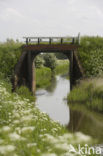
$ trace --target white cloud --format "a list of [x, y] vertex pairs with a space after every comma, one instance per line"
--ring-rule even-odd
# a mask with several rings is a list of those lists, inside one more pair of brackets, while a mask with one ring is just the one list
[[1, 14], [0, 13], [0, 18], [5, 21], [10, 21], [14, 20], [14, 22], [17, 22], [18, 20], [22, 20], [24, 17], [21, 13], [16, 10], [12, 8], [8, 8], [4, 10], [3, 10]]
[[30, 35], [30, 36], [37, 35], [43, 36], [53, 35], [57, 36], [66, 35], [77, 35], [79, 31], [81, 34], [94, 35], [102, 35], [103, 19], [103, 0], [50, 0], [0, 0], [0, 27], [1, 25], [0, 34], [1, 40], [5, 39], [8, 37], [18, 38], [23, 36]]

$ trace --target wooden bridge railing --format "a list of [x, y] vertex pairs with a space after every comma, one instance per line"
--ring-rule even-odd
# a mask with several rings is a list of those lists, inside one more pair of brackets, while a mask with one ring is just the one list
[[26, 45], [31, 44], [73, 44], [78, 43], [79, 45], [80, 39], [80, 34], [78, 34], [78, 37], [23, 37], [25, 40]]

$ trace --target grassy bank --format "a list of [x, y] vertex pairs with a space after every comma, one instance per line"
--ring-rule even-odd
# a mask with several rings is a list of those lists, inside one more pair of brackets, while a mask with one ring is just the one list
[[94, 79], [90, 79], [83, 81], [81, 81], [81, 83], [75, 87], [74, 88], [70, 93], [68, 96], [68, 104], [76, 105], [77, 104], [81, 104], [87, 106], [89, 109], [100, 112], [103, 112], [103, 79], [101, 78], [96, 78]]
[[67, 60], [58, 60], [57, 63], [57, 65], [54, 72], [52, 72], [50, 68], [46, 67], [42, 66], [44, 67], [36, 68], [36, 87], [39, 88], [43, 88], [49, 86], [51, 82], [52, 76], [52, 75], [55, 76], [55, 75], [68, 73], [69, 69], [69, 61]]
[[38, 88], [42, 88], [48, 86], [50, 84], [51, 80], [52, 73], [50, 68], [44, 67], [40, 67], [42, 68], [36, 68], [36, 87]]
[[[93, 141], [91, 137], [83, 135], [83, 134], [78, 132], [74, 134], [68, 133], [66, 129], [57, 122], [55, 122], [49, 118], [47, 114], [44, 113], [39, 111], [39, 110], [30, 99], [22, 95], [22, 97], [16, 93], [11, 93], [10, 91], [10, 87], [11, 87], [7, 82], [0, 80], [0, 98], [1, 96], [0, 103], [0, 156], [61, 156], [72, 155], [72, 154], [69, 150], [71, 146], [70, 144], [74, 145], [76, 148], [78, 143], [82, 145], [86, 143], [87, 144], [91, 143]], [[73, 152], [73, 156], [77, 155]]]
[[69, 72], [69, 61], [67, 60], [57, 60], [57, 65], [55, 71], [56, 74], [64, 74]]

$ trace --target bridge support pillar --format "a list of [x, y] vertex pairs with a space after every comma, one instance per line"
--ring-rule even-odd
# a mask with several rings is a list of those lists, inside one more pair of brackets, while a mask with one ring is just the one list
[[28, 72], [28, 86], [30, 90], [34, 95], [36, 87], [35, 74], [35, 68], [33, 60], [32, 52], [30, 51], [29, 50], [28, 54], [27, 58], [28, 57], [27, 61], [28, 59], [28, 70], [27, 68]]
[[[15, 67], [14, 75], [12, 79], [12, 91], [15, 91], [17, 87], [21, 87], [19, 86], [24, 85], [28, 87], [33, 94], [35, 93], [36, 86], [35, 73], [35, 69], [33, 61], [35, 58], [41, 51], [37, 51], [39, 50], [37, 48], [34, 52], [34, 50], [30, 49], [31, 50], [25, 50], [22, 54], [18, 62]], [[69, 76], [70, 78], [70, 90], [72, 90], [72, 86], [76, 83], [76, 81], [82, 77], [83, 77], [83, 73], [84, 73], [81, 65], [79, 61], [79, 59], [76, 53], [77, 52], [71, 49], [69, 50], [62, 51], [68, 58], [70, 62]], [[49, 48], [48, 52], [50, 50]]]
[[73, 51], [70, 51], [69, 57], [70, 63], [69, 71], [70, 81], [70, 90], [72, 90], [73, 82]]
[[69, 68], [69, 72], [70, 84], [70, 90], [72, 90], [73, 82], [73, 53], [75, 52], [71, 51], [68, 51], [70, 52], [63, 53], [66, 55], [70, 62]]

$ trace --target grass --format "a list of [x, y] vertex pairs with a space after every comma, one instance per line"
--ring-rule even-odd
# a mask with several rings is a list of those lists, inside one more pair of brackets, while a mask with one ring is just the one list
[[69, 61], [67, 60], [59, 60], [58, 59], [57, 64], [55, 71], [56, 74], [64, 74], [69, 72]]
[[32, 95], [32, 94], [27, 87], [23, 86], [21, 86], [21, 87], [16, 89], [16, 93], [23, 99], [24, 97], [28, 98], [30, 102], [34, 102], [36, 99], [34, 98], [36, 97]]
[[[31, 96], [31, 94], [27, 88], [23, 87], [19, 88], [16, 93], [11, 93], [11, 86], [8, 79], [7, 83], [1, 75], [0, 82], [0, 140], [0, 156], [63, 156], [76, 155], [69, 152], [70, 143], [71, 144], [76, 147], [79, 144], [83, 145], [84, 144], [95, 144], [94, 140], [90, 137], [78, 132], [74, 134], [69, 133], [63, 126], [56, 122], [50, 119], [48, 115], [40, 111], [35, 105], [35, 98]], [[78, 102], [82, 104], [84, 103], [89, 108], [103, 112], [103, 90], [100, 82], [98, 80], [98, 85], [94, 86], [95, 82], [93, 79], [93, 83], [89, 82], [82, 82], [80, 88], [78, 86], [70, 93], [69, 100], [73, 105]], [[102, 59], [103, 54], [102, 49], [102, 40], [96, 41], [97, 45], [92, 39], [93, 43], [85, 41], [82, 42], [82, 47], [80, 51], [79, 56], [87, 74], [88, 75], [96, 75], [101, 74], [103, 70]], [[14, 70], [14, 66], [17, 62], [18, 58], [20, 57], [21, 51], [20, 47], [22, 43], [15, 43], [14, 41], [10, 41], [0, 45], [0, 71], [3, 72], [5, 77], [9, 76], [10, 77]], [[36, 70], [37, 88], [41, 87], [40, 88], [50, 84], [52, 74], [50, 69], [44, 67]], [[55, 71], [57, 75], [68, 71], [68, 61], [59, 61]]]
[[50, 68], [46, 67], [36, 68], [36, 87], [39, 88], [45, 88], [50, 85], [52, 77], [53, 76], [57, 75], [58, 74], [64, 74], [68, 72], [69, 70], [69, 61], [67, 60], [59, 60], [58, 59], [56, 68], [53, 74], [53, 72], [52, 72]]
[[96, 78], [94, 79], [89, 79], [81, 82], [80, 85], [78, 85], [75, 87], [74, 88], [70, 93], [68, 96], [68, 104], [73, 104], [73, 105], [78, 103], [86, 106], [90, 109], [95, 111], [102, 112], [103, 112], [103, 85], [102, 81], [103, 81], [102, 79], [98, 79]]
[[[23, 93], [22, 96], [21, 96], [16, 93], [11, 93], [10, 90], [11, 86], [5, 81], [1, 79], [0, 80], [0, 98], [1, 96], [0, 103], [0, 156], [57, 156], [72, 155], [72, 154], [69, 150], [71, 144], [76, 147], [77, 147], [78, 143], [82, 145], [89, 143], [87, 144], [89, 144], [93, 142], [92, 138], [83, 134], [78, 132], [74, 134], [68, 133], [66, 129], [61, 125], [57, 122], [54, 121], [50, 119], [48, 115], [42, 112], [35, 106], [34, 102], [29, 99], [30, 94], [23, 97]], [[76, 156], [75, 152], [73, 155]], [[28, 90], [27, 93], [25, 94], [28, 94]]]
[[48, 86], [50, 84], [51, 80], [52, 73], [50, 68], [44, 67], [40, 67], [42, 68], [36, 68], [36, 87], [38, 88], [42, 88]]

